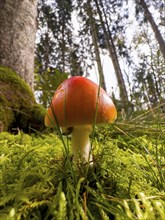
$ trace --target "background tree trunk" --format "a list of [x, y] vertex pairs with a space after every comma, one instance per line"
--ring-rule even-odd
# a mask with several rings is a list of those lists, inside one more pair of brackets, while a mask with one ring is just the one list
[[146, 3], [144, 0], [140, 0], [136, 2], [143, 8], [144, 12], [145, 15], [149, 22], [151, 26], [153, 31], [154, 31], [155, 35], [155, 37], [159, 45], [160, 51], [161, 51], [164, 58], [165, 60], [165, 42], [159, 30], [157, 25], [154, 20], [151, 13], [150, 12]]
[[89, 18], [89, 24], [91, 31], [92, 39], [94, 47], [96, 60], [98, 69], [99, 76], [100, 80], [100, 84], [103, 89], [106, 90], [106, 88], [104, 76], [101, 60], [99, 48], [98, 44], [98, 40], [97, 36], [96, 29], [95, 21], [92, 14], [92, 9], [90, 4], [90, 0], [89, 0], [87, 4], [87, 11]]
[[100, 19], [101, 25], [103, 29], [105, 37], [106, 45], [109, 52], [109, 54], [113, 64], [116, 76], [118, 83], [120, 95], [121, 100], [124, 104], [128, 103], [128, 96], [124, 80], [120, 66], [118, 59], [118, 58], [115, 46], [113, 42], [112, 36], [110, 30], [108, 26], [108, 23], [106, 18], [106, 14], [105, 14], [103, 6], [102, 1], [99, 1], [101, 5], [103, 11], [103, 15], [105, 19], [105, 22], [103, 19], [102, 14], [100, 9], [99, 4], [97, 0], [95, 0], [95, 2], [98, 14]]
[[33, 90], [34, 78], [34, 53], [35, 39], [36, 27], [37, 5], [37, 0], [0, 0], [0, 65], [6, 66], [11, 68], [17, 72], [30, 86]]

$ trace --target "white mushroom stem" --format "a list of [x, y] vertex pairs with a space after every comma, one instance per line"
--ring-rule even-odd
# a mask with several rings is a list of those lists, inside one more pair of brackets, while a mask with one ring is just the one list
[[92, 126], [90, 125], [85, 125], [83, 126], [79, 126], [73, 127], [73, 129], [71, 139], [72, 151], [74, 158], [75, 161], [78, 161], [80, 159], [81, 161], [90, 162], [92, 159], [91, 151], [91, 147], [90, 143], [89, 134], [90, 134], [92, 130]]

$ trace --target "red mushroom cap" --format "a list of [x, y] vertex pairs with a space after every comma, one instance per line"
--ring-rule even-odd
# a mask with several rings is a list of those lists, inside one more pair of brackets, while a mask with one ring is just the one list
[[[115, 120], [117, 116], [117, 112], [115, 107], [111, 99], [103, 89], [99, 87], [96, 83], [84, 77], [79, 76], [75, 76], [68, 79], [61, 83], [61, 84], [57, 89], [53, 97], [52, 102], [50, 106], [47, 111], [45, 118], [45, 125], [49, 127], [56, 125], [56, 118], [58, 123], [62, 127], [71, 127], [81, 125], [87, 125], [96, 123], [97, 124], [111, 123]], [[95, 120], [95, 116], [97, 112], [96, 122]]]

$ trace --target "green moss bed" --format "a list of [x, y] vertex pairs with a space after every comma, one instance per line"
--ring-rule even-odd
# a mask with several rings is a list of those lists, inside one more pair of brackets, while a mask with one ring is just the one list
[[[0, 215], [0, 219], [4, 220], [9, 219], [33, 219], [38, 220], [42, 219], [65, 220], [79, 219], [88, 220], [106, 220], [110, 219], [123, 220], [132, 220], [136, 219], [141, 220], [165, 220], [165, 130], [164, 125], [157, 124], [138, 125], [132, 124], [116, 124], [112, 127], [96, 128], [94, 135], [91, 135], [91, 139], [93, 148], [92, 152], [94, 157], [93, 166], [79, 162], [78, 164], [73, 163], [70, 148], [70, 138], [57, 135], [56, 131], [50, 134], [30, 135], [20, 132], [16, 136], [5, 132], [0, 133]], [[140, 126], [144, 127], [140, 134]]]

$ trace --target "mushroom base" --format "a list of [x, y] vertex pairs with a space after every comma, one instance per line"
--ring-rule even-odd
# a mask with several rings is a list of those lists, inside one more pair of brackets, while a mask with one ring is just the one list
[[92, 161], [91, 148], [90, 142], [89, 135], [90, 134], [92, 130], [92, 126], [90, 125], [85, 125], [83, 126], [79, 126], [73, 127], [73, 129], [71, 139], [72, 150], [74, 158], [74, 161], [79, 161], [77, 160], [88, 162], [88, 161], [90, 162]]

